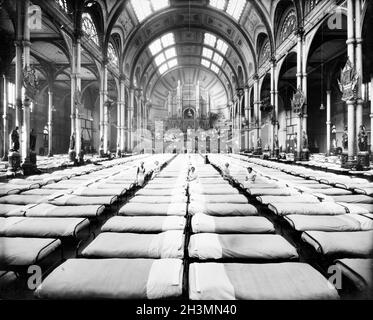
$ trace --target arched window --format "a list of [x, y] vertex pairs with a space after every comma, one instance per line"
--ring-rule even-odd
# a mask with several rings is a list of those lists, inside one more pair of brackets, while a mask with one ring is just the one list
[[116, 51], [112, 43], [109, 42], [108, 49], [108, 58], [111, 63], [117, 66], [118, 66], [118, 56]]
[[297, 25], [297, 22], [296, 13], [294, 9], [291, 9], [287, 14], [281, 27], [281, 29], [279, 39], [279, 44], [280, 44], [286, 40], [296, 29]]
[[99, 40], [96, 28], [94, 23], [89, 13], [83, 13], [82, 18], [82, 29], [85, 34], [97, 45], [99, 45]]
[[61, 9], [67, 13], [68, 13], [68, 11], [67, 0], [55, 0], [55, 1], [59, 6]]
[[264, 64], [265, 62], [269, 60], [271, 56], [271, 52], [270, 45], [269, 41], [267, 40], [262, 47], [260, 51], [259, 58], [259, 64], [260, 66]]

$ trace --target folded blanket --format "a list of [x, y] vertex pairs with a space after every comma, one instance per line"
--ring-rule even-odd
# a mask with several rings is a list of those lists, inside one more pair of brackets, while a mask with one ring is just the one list
[[278, 235], [221, 235], [209, 233], [202, 233], [200, 234], [195, 234], [191, 236], [189, 246], [189, 256], [192, 258], [197, 258], [201, 260], [212, 259], [225, 259], [232, 258], [269, 260], [287, 259], [286, 260], [299, 258], [296, 249], [287, 241], [282, 237]]
[[183, 231], [177, 230], [173, 230], [157, 234], [145, 234], [123, 233], [102, 233], [89, 245], [82, 251], [82, 256], [87, 257], [116, 258], [183, 258], [184, 254], [184, 238]]
[[149, 189], [146, 187], [142, 189], [140, 189], [137, 193], [136, 191], [136, 196], [168, 196], [170, 197], [175, 196], [184, 195], [187, 193], [186, 192], [185, 188], [162, 189]]
[[45, 279], [35, 292], [36, 296], [43, 299], [156, 299], [177, 298], [182, 295], [182, 286], [183, 268], [182, 261], [177, 259], [162, 259], [158, 260], [144, 259], [70, 259], [58, 267]]
[[159, 216], [133, 217], [115, 216], [110, 219], [102, 226], [101, 231], [104, 232], [112, 232], [135, 233], [157, 233], [170, 230], [184, 230], [186, 222], [186, 220], [184, 217], [176, 216]]
[[197, 214], [192, 217], [192, 231], [195, 233], [212, 233], [231, 234], [238, 233], [253, 234], [274, 233], [275, 231], [273, 224], [267, 219], [263, 217], [215, 217], [203, 214]]
[[240, 194], [229, 194], [213, 195], [195, 194], [191, 194], [190, 197], [190, 202], [209, 203], [225, 203], [246, 204], [249, 202], [247, 198], [244, 195]]
[[135, 203], [140, 204], [138, 203], [145, 204], [164, 204], [181, 203], [185, 203], [187, 202], [187, 198], [186, 196], [182, 194], [177, 194], [179, 195], [169, 196], [136, 196], [129, 201], [129, 203]]
[[293, 262], [291, 263], [241, 264], [235, 263], [191, 263], [189, 271], [189, 298], [192, 300], [246, 300], [313, 300], [339, 299], [337, 291], [329, 285], [328, 281], [316, 270], [307, 264]]
[[120, 208], [118, 215], [135, 216], [174, 216], [185, 216], [187, 212], [187, 206], [186, 202], [172, 203], [141, 203], [143, 204], [129, 202]]

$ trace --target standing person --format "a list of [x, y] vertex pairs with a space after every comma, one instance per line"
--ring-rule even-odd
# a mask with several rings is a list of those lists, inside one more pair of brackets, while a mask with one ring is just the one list
[[145, 173], [144, 162], [142, 161], [137, 169], [137, 176], [136, 178], [137, 184], [140, 188], [141, 187], [144, 185], [145, 179]]
[[155, 167], [153, 171], [151, 179], [153, 179], [157, 176], [160, 171], [160, 168], [158, 160], [157, 162], [156, 160], [154, 164], [155, 166]]
[[226, 163], [222, 173], [223, 173], [223, 178], [230, 181], [231, 179], [230, 171], [229, 167], [229, 163]]
[[252, 168], [250, 167], [247, 168], [248, 173], [245, 178], [245, 181], [250, 183], [254, 183], [256, 178], [256, 173], [254, 173]]
[[195, 171], [195, 167], [192, 166], [189, 171], [187, 179], [188, 182], [190, 182], [194, 181], [198, 179], [198, 176], [196, 172]]
[[210, 164], [210, 163], [207, 153], [205, 156], [205, 164]]

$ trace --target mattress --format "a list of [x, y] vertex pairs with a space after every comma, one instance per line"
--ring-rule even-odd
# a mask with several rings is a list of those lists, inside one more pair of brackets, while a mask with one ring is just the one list
[[33, 189], [31, 190], [30, 190], [22, 192], [22, 195], [33, 195], [44, 196], [48, 196], [53, 194], [57, 191], [49, 189]]
[[351, 203], [347, 203], [339, 202], [338, 204], [346, 208], [346, 209], [348, 213], [359, 214], [366, 214], [373, 213], [373, 204], [368, 204], [356, 203], [358, 204]]
[[0, 196], [9, 195], [11, 195], [20, 193], [23, 189], [19, 187], [18, 188], [16, 187], [0, 187]]
[[21, 210], [22, 207], [23, 209], [23, 205], [7, 204], [1, 204], [0, 207], [0, 217], [23, 216], [24, 214]]
[[268, 261], [275, 260], [289, 260], [299, 258], [296, 249], [287, 241], [282, 237], [278, 235], [259, 235], [255, 234], [235, 235], [221, 235], [210, 233], [200, 233], [191, 236], [189, 246], [189, 257], [204, 260], [212, 259], [216, 260], [221, 259], [255, 259]]
[[372, 197], [365, 195], [346, 195], [344, 196], [332, 196], [333, 200], [336, 202], [357, 203], [356, 204], [362, 203], [367, 204], [372, 204], [373, 206], [373, 197]]
[[177, 230], [173, 230], [155, 234], [120, 233], [102, 233], [90, 244], [82, 251], [82, 257], [99, 258], [156, 258], [183, 258], [184, 254], [184, 238], [183, 231]]
[[330, 196], [337, 196], [352, 195], [352, 192], [348, 190], [337, 188], [329, 188], [327, 189], [312, 189], [312, 192], [315, 193], [319, 193]]
[[50, 204], [45, 203], [41, 203], [41, 204], [25, 206], [22, 210], [24, 211], [25, 216], [30, 217], [64, 217], [62, 218], [69, 217], [81, 217], [92, 218], [96, 217], [100, 215], [104, 212], [105, 206], [103, 205], [96, 205], [74, 206], [57, 206]]
[[44, 200], [45, 198], [45, 196], [27, 195], [7, 195], [9, 196], [0, 197], [0, 204], [10, 204], [21, 205], [34, 204]]
[[256, 197], [257, 200], [263, 204], [285, 203], [318, 203], [320, 202], [317, 197], [311, 195], [303, 194], [302, 195], [290, 196], [260, 196]]
[[144, 203], [140, 205], [137, 203], [133, 203], [129, 202], [120, 208], [118, 215], [135, 216], [173, 216], [171, 215], [178, 216], [185, 216], [187, 212], [187, 206], [186, 202], [182, 203]]
[[163, 204], [180, 203], [185, 203], [187, 202], [187, 198], [185, 195], [181, 194], [180, 195], [170, 196], [136, 196], [129, 201], [129, 203], [154, 204]]
[[61, 195], [63, 196], [55, 197], [45, 198], [40, 202], [47, 203], [59, 206], [76, 206], [97, 205], [104, 205], [109, 206], [114, 204], [117, 200], [117, 196], [103, 196], [89, 197], [73, 195]]
[[113, 196], [122, 196], [126, 193], [127, 189], [120, 187], [121, 188], [109, 189], [102, 189], [91, 187], [81, 187], [83, 188], [78, 188], [74, 190], [73, 194], [76, 195], [87, 197], [91, 197], [108, 196], [108, 197]]
[[227, 194], [231, 195], [232, 194], [238, 194], [239, 192], [238, 190], [230, 186], [224, 186], [216, 185], [218, 186], [212, 185], [213, 186], [207, 185], [209, 186], [202, 185], [198, 185], [194, 184], [189, 187], [189, 193], [192, 194], [216, 195]]
[[307, 264], [293, 262], [291, 263], [243, 264], [233, 263], [191, 263], [189, 270], [189, 298], [192, 300], [316, 300], [339, 299], [338, 293], [335, 289], [330, 287], [329, 282], [316, 270]]
[[40, 218], [18, 217], [10, 217], [6, 218], [0, 218], [0, 236], [11, 237], [24, 237], [47, 238], [77, 237], [83, 236], [89, 227], [89, 223], [88, 219], [80, 218]]
[[373, 257], [373, 231], [347, 232], [333, 232], [311, 231], [303, 232], [301, 237], [303, 241], [311, 245], [318, 252], [327, 256], [332, 256], [336, 258], [364, 258]]
[[231, 194], [211, 195], [195, 194], [191, 194], [190, 197], [190, 202], [209, 203], [219, 203], [246, 204], [249, 202], [247, 198], [244, 195], [240, 194]]
[[335, 261], [335, 265], [339, 268], [344, 276], [353, 282], [356, 287], [357, 288], [362, 291], [368, 290], [371, 291], [373, 290], [373, 259], [341, 259]]
[[146, 187], [142, 189], [141, 189], [137, 192], [136, 192], [135, 196], [166, 196], [170, 197], [172, 196], [185, 195], [186, 191], [186, 190], [182, 188], [164, 189], [149, 189]]
[[203, 214], [197, 214], [192, 217], [192, 231], [195, 233], [210, 233], [233, 234], [238, 233], [251, 234], [255, 234], [274, 233], [275, 229], [272, 223], [267, 219], [263, 217], [259, 217], [255, 216], [251, 217], [215, 217]]
[[61, 241], [56, 239], [52, 239], [46, 238], [43, 239], [39, 238], [25, 238], [17, 237], [13, 238], [7, 237], [0, 237], [0, 266], [6, 266], [4, 267], [13, 266], [28, 266], [33, 264], [37, 264], [60, 247]]
[[280, 216], [293, 215], [344, 215], [348, 212], [344, 206], [337, 204], [333, 202], [311, 203], [294, 203], [288, 202], [290, 203], [269, 203], [268, 207], [271, 211]]
[[186, 218], [179, 216], [148, 216], [144, 217], [140, 216], [134, 217], [116, 216], [109, 219], [101, 228], [101, 232], [134, 233], [158, 233], [170, 230], [185, 230]]
[[360, 188], [355, 188], [355, 191], [358, 193], [370, 196], [373, 196], [373, 187], [358, 187]]
[[373, 220], [360, 215], [352, 214], [344, 214], [346, 215], [330, 216], [319, 216], [289, 215], [285, 217], [288, 222], [295, 230], [300, 231], [322, 231], [329, 232], [364, 231], [373, 230]]
[[231, 203], [215, 203], [195, 202], [195, 201], [190, 203], [188, 209], [188, 213], [192, 215], [199, 214], [204, 214], [214, 216], [253, 216], [258, 215], [258, 211], [256, 207], [252, 205], [247, 203], [243, 204]]
[[182, 295], [182, 288], [183, 266], [182, 261], [177, 259], [163, 259], [159, 260], [143, 259], [70, 259], [58, 267], [47, 277], [37, 289], [35, 293], [37, 297], [44, 299], [164, 299], [177, 298]]
[[266, 188], [262, 189], [258, 188], [251, 188], [246, 191], [252, 196], [293, 196], [300, 195], [300, 193], [293, 189], [287, 188], [276, 188], [272, 189]]

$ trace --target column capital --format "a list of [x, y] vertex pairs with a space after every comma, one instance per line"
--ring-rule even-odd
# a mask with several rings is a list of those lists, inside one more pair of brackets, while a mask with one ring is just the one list
[[259, 77], [258, 73], [256, 73], [253, 75], [253, 79], [255, 82], [259, 81]]
[[270, 61], [270, 62], [272, 66], [273, 67], [277, 66], [277, 60], [275, 55], [272, 55], [269, 61]]
[[299, 38], [303, 38], [303, 37], [305, 33], [305, 31], [303, 27], [299, 27], [295, 30], [294, 34]]

